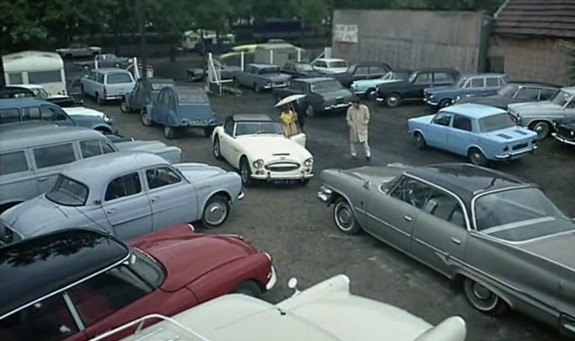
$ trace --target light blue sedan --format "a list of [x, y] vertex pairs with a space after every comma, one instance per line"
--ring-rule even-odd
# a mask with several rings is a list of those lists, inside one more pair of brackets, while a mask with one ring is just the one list
[[441, 109], [437, 114], [408, 119], [409, 133], [414, 136], [418, 148], [424, 148], [430, 146], [468, 157], [473, 164], [480, 165], [486, 165], [489, 160], [500, 161], [507, 161], [531, 154], [537, 149], [536, 141], [537, 134], [527, 129], [516, 125], [505, 111], [498, 108], [475, 104], [463, 104]]
[[390, 83], [408, 79], [411, 73], [411, 70], [396, 70], [387, 72], [386, 74], [380, 77], [373, 79], [367, 79], [357, 80], [353, 82], [350, 87], [354, 94], [368, 98], [374, 100], [377, 92], [377, 85], [386, 83]]

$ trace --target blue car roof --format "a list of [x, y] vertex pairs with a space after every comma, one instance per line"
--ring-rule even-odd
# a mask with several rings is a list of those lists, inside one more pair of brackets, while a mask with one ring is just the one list
[[440, 112], [448, 112], [458, 114], [465, 116], [477, 118], [478, 119], [504, 113], [506, 113], [505, 111], [499, 108], [494, 107], [485, 105], [469, 103], [462, 104], [458, 104], [441, 109]]
[[47, 101], [40, 99], [32, 97], [21, 97], [23, 98], [18, 98], [0, 99], [0, 109], [8, 109], [13, 108], [28, 107], [48, 104], [55, 105]]

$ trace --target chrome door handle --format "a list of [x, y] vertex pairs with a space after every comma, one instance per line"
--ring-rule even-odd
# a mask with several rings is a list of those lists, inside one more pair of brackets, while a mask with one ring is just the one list
[[105, 212], [109, 213], [113, 213], [117, 211], [117, 208], [110, 208], [105, 210], [107, 211]]
[[455, 244], [459, 245], [461, 244], [461, 240], [458, 239], [454, 237], [451, 237], [451, 241]]
[[406, 215], [402, 217], [405, 218], [403, 219], [409, 222], [413, 221], [412, 220], [412, 217]]
[[49, 179], [46, 177], [40, 177], [42, 178], [38, 178], [37, 181], [45, 181]]
[[154, 196], [153, 198], [152, 196], [150, 200], [153, 202], [156, 202], [160, 197], [161, 196]]

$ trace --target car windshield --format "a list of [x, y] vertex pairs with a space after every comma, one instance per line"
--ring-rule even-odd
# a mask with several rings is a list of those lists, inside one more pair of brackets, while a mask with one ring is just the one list
[[508, 84], [499, 90], [498, 93], [500, 96], [512, 98], [518, 90], [520, 88], [516, 85], [512, 84]]
[[206, 94], [204, 92], [194, 91], [187, 92], [185, 91], [179, 91], [178, 93], [178, 97], [179, 103], [206, 103], [209, 101]]
[[546, 196], [539, 188], [530, 187], [526, 188], [518, 188], [495, 192], [481, 196], [475, 201], [474, 208], [475, 225], [477, 230], [498, 238], [515, 241], [520, 241], [556, 233], [572, 230], [574, 226], [571, 220], [552, 202]]
[[346, 61], [330, 61], [329, 63], [329, 67], [332, 68], [347, 68], [348, 66]]
[[295, 64], [295, 69], [298, 71], [312, 71], [314, 70], [312, 66], [309, 64]]
[[562, 107], [564, 107], [573, 97], [574, 96], [564, 91], [559, 91], [551, 101], [556, 104]]
[[236, 125], [236, 129], [235, 136], [249, 135], [258, 134], [264, 134], [283, 135], [283, 130], [282, 132], [281, 126], [278, 122], [266, 121], [252, 121], [248, 122], [238, 122]]
[[155, 288], [157, 288], [164, 282], [165, 276], [165, 271], [162, 265], [152, 257], [143, 251], [135, 248], [132, 249], [132, 254], [129, 260], [129, 268], [133, 270], [138, 276], [146, 282], [150, 284]]
[[320, 81], [315, 83], [311, 85], [311, 91], [320, 93], [323, 92], [329, 92], [338, 90], [342, 88], [342, 85], [337, 80], [333, 79], [334, 80], [330, 80]]
[[46, 194], [46, 197], [53, 202], [65, 206], [81, 206], [85, 205], [88, 195], [88, 187], [82, 183], [62, 175], [59, 176], [52, 190]]
[[479, 128], [482, 133], [486, 133], [508, 128], [516, 126], [516, 125], [507, 113], [497, 114], [479, 119]]

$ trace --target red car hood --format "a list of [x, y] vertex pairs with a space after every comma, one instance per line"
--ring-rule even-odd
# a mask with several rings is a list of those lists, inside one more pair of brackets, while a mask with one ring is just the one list
[[255, 248], [237, 238], [226, 236], [219, 236], [196, 234], [189, 230], [176, 233], [171, 228], [134, 240], [131, 245], [147, 253], [163, 264], [167, 272], [167, 278], [160, 288], [165, 291], [176, 291], [191, 283], [205, 274], [223, 265], [248, 256], [257, 252]]

